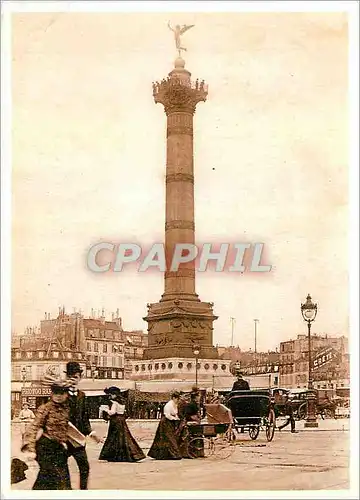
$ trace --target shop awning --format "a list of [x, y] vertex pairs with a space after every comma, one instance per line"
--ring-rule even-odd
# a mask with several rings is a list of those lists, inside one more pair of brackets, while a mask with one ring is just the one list
[[94, 381], [91, 379], [82, 379], [79, 384], [79, 390], [84, 391], [88, 395], [104, 395], [104, 389], [111, 386], [115, 386], [122, 390], [132, 389], [135, 388], [135, 383], [130, 380], [108, 379], [95, 379]]
[[86, 396], [105, 396], [104, 391], [98, 391], [88, 390], [84, 390], [86, 391], [82, 391], [84, 392]]

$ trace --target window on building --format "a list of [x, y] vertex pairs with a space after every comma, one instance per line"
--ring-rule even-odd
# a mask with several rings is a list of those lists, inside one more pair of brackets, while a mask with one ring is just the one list
[[20, 366], [16, 365], [18, 366], [14, 366], [14, 380], [19, 380], [17, 381], [21, 380], [21, 370]]
[[112, 371], [111, 374], [112, 372], [112, 377], [113, 379], [116, 378], [116, 371]]
[[222, 363], [221, 368], [224, 372], [226, 370], [226, 366], [227, 365], [223, 364]]
[[36, 379], [39, 380], [43, 377], [44, 373], [44, 367], [45, 369], [44, 365], [37, 365], [36, 370]]
[[16, 359], [20, 359], [21, 357], [21, 352], [16, 352]]
[[26, 354], [27, 358], [32, 358], [33, 353], [30, 351], [29, 350]]
[[60, 357], [59, 356], [59, 352], [58, 351], [54, 351], [53, 353], [53, 357], [56, 358]]
[[103, 352], [106, 353], [107, 353], [107, 344], [105, 341], [103, 344]]
[[87, 342], [87, 351], [91, 351], [92, 349], [92, 343], [91, 342]]
[[168, 369], [172, 369], [173, 365], [174, 364], [170, 362], [168, 365]]
[[94, 351], [97, 352], [99, 351], [99, 347], [97, 342], [94, 342]]
[[157, 370], [159, 369], [159, 363], [155, 363], [155, 367], [154, 365], [156, 371]]
[[100, 338], [104, 339], [105, 337], [105, 330], [101, 330], [100, 333]]
[[181, 362], [179, 363], [178, 364], [178, 368], [181, 369], [183, 368], [183, 363]]

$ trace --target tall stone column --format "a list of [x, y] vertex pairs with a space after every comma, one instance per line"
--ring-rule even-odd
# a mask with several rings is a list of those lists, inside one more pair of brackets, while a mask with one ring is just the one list
[[190, 300], [199, 300], [195, 292], [195, 261], [181, 264], [177, 271], [169, 271], [176, 243], [195, 243], [194, 206], [193, 138], [193, 117], [197, 103], [206, 100], [207, 90], [203, 84], [196, 83], [192, 85], [190, 72], [184, 68], [185, 62], [179, 57], [175, 62], [175, 68], [169, 75], [168, 79], [161, 82], [154, 89], [154, 102], [163, 104], [167, 118], [167, 152], [166, 175], [166, 213], [165, 236], [165, 250], [167, 269], [165, 276], [165, 290], [161, 300], [172, 300], [181, 297]]
[[177, 271], [171, 271], [170, 268], [176, 244], [183, 243], [195, 244], [194, 203], [193, 117], [197, 104], [201, 101], [206, 101], [208, 87], [201, 81], [192, 82], [190, 72], [186, 69], [184, 60], [179, 56], [175, 62], [174, 68], [165, 79], [153, 85], [154, 102], [163, 104], [167, 119], [166, 201], [165, 246], [166, 266], [164, 292], [159, 303], [148, 305], [148, 316], [144, 319], [148, 322], [149, 346], [143, 356], [150, 358], [181, 356], [192, 357], [193, 344], [200, 344], [203, 357], [213, 358], [218, 356], [212, 345], [212, 336], [214, 316], [212, 309], [213, 304], [201, 302], [195, 291], [195, 262], [182, 263]]

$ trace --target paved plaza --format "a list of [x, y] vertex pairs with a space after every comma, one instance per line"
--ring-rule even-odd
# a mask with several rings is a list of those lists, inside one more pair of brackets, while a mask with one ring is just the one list
[[[139, 463], [110, 463], [98, 461], [101, 446], [89, 441], [87, 447], [91, 470], [89, 489], [120, 490], [292, 490], [345, 490], [349, 488], [349, 419], [319, 421], [319, 429], [304, 429], [303, 422], [297, 423], [298, 433], [292, 434], [287, 429], [276, 431], [274, 440], [268, 444], [263, 430], [256, 441], [251, 441], [247, 434], [239, 434], [234, 453], [227, 459], [206, 459], [171, 461], [158, 461], [148, 458]], [[146, 454], [150, 447], [156, 426], [156, 422], [142, 423], [129, 421], [129, 427]], [[37, 474], [37, 466], [35, 461], [27, 472], [27, 480], [12, 486], [17, 490], [30, 490]], [[13, 424], [12, 437], [12, 455], [22, 457], [19, 453], [20, 436], [18, 427]], [[69, 461], [73, 488], [78, 489], [78, 471], [72, 457]], [[105, 422], [95, 421], [93, 427], [101, 437], [106, 435], [107, 427]]]

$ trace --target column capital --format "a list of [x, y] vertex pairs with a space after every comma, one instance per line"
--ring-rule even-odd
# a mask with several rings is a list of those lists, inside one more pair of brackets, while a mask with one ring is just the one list
[[199, 83], [197, 79], [195, 83], [188, 80], [182, 80], [176, 77], [172, 76], [159, 82], [153, 83], [153, 94], [155, 102], [163, 104], [167, 115], [178, 112], [194, 114], [196, 106], [200, 101], [206, 101], [208, 92], [208, 88], [203, 81]]

